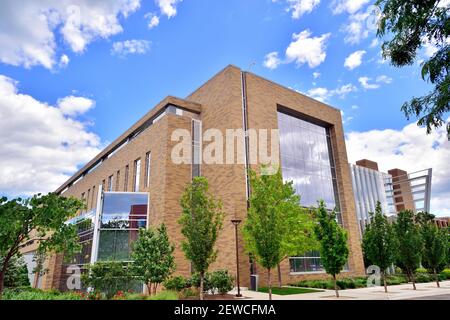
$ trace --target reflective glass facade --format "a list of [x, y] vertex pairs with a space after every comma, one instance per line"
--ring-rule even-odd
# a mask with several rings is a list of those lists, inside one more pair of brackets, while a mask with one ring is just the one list
[[280, 134], [280, 148], [282, 172], [284, 181], [293, 181], [293, 185], [297, 193], [301, 198], [301, 205], [307, 207], [316, 206], [318, 200], [323, 199], [330, 210], [339, 207], [336, 189], [336, 178], [332, 154], [329, 134], [327, 129], [304, 120], [288, 115], [284, 113], [278, 112], [278, 122]]
[[103, 211], [101, 216], [98, 255], [97, 260], [106, 260], [125, 261], [130, 260], [131, 243], [137, 239], [139, 228], [145, 228], [147, 223], [147, 211], [148, 195], [141, 193], [104, 193]]
[[[337, 189], [337, 184], [333, 157], [332, 152], [330, 136], [327, 128], [320, 126], [299, 118], [278, 111], [278, 123], [280, 138], [280, 149], [282, 173], [284, 181], [292, 181], [297, 194], [301, 197], [300, 204], [305, 207], [317, 206], [317, 200], [324, 200], [326, 207], [330, 210], [336, 209], [339, 223], [341, 220]], [[320, 253], [316, 252], [299, 253], [300, 256], [290, 258], [290, 273], [317, 272], [324, 272], [321, 262]]]

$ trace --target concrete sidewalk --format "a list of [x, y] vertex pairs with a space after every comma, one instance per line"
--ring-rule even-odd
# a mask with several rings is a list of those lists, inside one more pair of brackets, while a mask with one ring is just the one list
[[[384, 293], [384, 287], [380, 287], [353, 289], [340, 290], [340, 299], [336, 298], [334, 290], [325, 290], [321, 292], [313, 293], [290, 295], [273, 295], [273, 300], [403, 300], [436, 296], [435, 297], [448, 295], [450, 298], [450, 281], [443, 281], [440, 288], [437, 287], [435, 282], [416, 284], [417, 290], [413, 290], [412, 284], [407, 284], [391, 286], [388, 286], [388, 293]], [[245, 290], [242, 293], [244, 299], [262, 300], [268, 300], [268, 294]]]

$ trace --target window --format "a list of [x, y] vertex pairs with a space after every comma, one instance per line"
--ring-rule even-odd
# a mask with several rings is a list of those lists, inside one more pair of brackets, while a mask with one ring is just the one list
[[303, 256], [299, 257], [293, 257], [289, 259], [290, 265], [290, 272], [293, 273], [316, 272], [323, 272], [325, 271], [321, 262], [320, 252], [316, 251], [311, 252], [306, 252]]
[[86, 208], [89, 209], [89, 205], [90, 193], [90, 189], [88, 189], [86, 200]]
[[94, 208], [95, 194], [95, 186], [93, 186], [92, 191], [92, 196], [91, 205], [91, 209]]
[[114, 177], [112, 174], [110, 177], [109, 175], [108, 182], [108, 189], [106, 190], [110, 191], [113, 191], [113, 181]]
[[[280, 149], [282, 174], [285, 181], [292, 181], [296, 192], [301, 197], [300, 204], [305, 207], [317, 206], [317, 201], [323, 199], [328, 209], [332, 210], [336, 208], [337, 212], [337, 219], [341, 223], [341, 215], [339, 211], [339, 200], [337, 186], [336, 174], [332, 150], [330, 134], [329, 129], [305, 120], [278, 111], [278, 122], [280, 138]], [[293, 273], [306, 272], [324, 272], [319, 252], [315, 251], [313, 252], [299, 253], [299, 257], [290, 257], [290, 271]]]
[[124, 191], [126, 192], [128, 189], [128, 185], [129, 169], [129, 165], [126, 165], [125, 169], [124, 184]]
[[148, 194], [118, 193], [104, 193], [103, 211], [101, 218], [100, 232], [98, 252], [98, 261], [129, 261], [133, 241], [137, 239], [140, 228], [145, 228], [147, 223]]
[[118, 170], [116, 174], [116, 191], [119, 191], [119, 184], [120, 174], [120, 170]]
[[145, 187], [149, 187], [150, 186], [150, 182], [151, 164], [151, 153], [149, 152], [146, 153], [145, 168]]
[[140, 187], [140, 177], [141, 165], [141, 161], [140, 159], [136, 159], [134, 163], [134, 186], [133, 190], [134, 192], [138, 192]]
[[196, 177], [201, 175], [200, 169], [201, 159], [201, 122], [197, 120], [192, 120], [192, 177]]
[[[85, 194], [84, 191], [81, 195], [81, 198], [82, 202], [86, 204], [87, 203], [87, 199], [85, 198]], [[82, 209], [81, 212], [83, 211]]]
[[280, 148], [282, 173], [284, 181], [293, 181], [293, 185], [297, 194], [301, 197], [301, 202], [302, 206], [306, 207], [317, 206], [317, 200], [323, 199], [328, 209], [340, 208], [337, 193], [336, 175], [332, 155], [330, 136], [327, 128], [322, 127], [304, 120], [279, 112], [278, 113], [278, 118], [280, 134]]

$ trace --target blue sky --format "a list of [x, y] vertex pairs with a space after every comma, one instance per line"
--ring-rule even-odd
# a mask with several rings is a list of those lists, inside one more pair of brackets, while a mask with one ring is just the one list
[[[345, 0], [331, 1], [309, 0], [178, 0], [54, 1], [54, 6], [45, 7], [32, 1], [17, 2], [6, 0], [0, 14], [0, 80], [0, 89], [11, 95], [8, 106], [0, 104], [0, 123], [9, 125], [9, 140], [1, 154], [6, 168], [0, 171], [0, 193], [12, 195], [50, 189], [62, 182], [106, 144], [113, 140], [167, 95], [184, 97], [228, 64], [233, 64], [298, 91], [320, 99], [342, 110], [350, 162], [364, 156], [374, 157], [384, 170], [401, 165], [408, 170], [424, 169], [431, 165], [435, 167], [436, 200], [433, 204], [436, 214], [450, 214], [450, 206], [446, 203], [450, 190], [446, 161], [450, 156], [450, 149], [441, 131], [425, 137], [425, 130], [406, 120], [400, 109], [401, 104], [415, 95], [424, 94], [431, 88], [420, 79], [420, 61], [434, 52], [431, 45], [420, 52], [417, 63], [404, 69], [398, 69], [381, 60], [380, 43], [374, 43], [375, 33], [370, 24], [371, 14], [370, 0]], [[54, 145], [60, 152], [51, 159], [41, 160], [35, 165], [24, 164], [36, 159], [17, 151], [16, 145], [28, 145], [19, 128], [20, 120], [4, 117], [16, 112], [24, 104], [23, 95], [33, 100], [24, 117], [37, 127], [36, 132], [43, 135], [41, 151], [35, 150], [35, 156]], [[61, 129], [61, 142], [47, 138], [58, 129], [45, 129], [48, 111]], [[69, 8], [76, 3], [81, 12], [80, 25], [72, 24]], [[45, 14], [46, 19], [24, 27], [21, 17]], [[27, 187], [15, 181], [16, 171], [37, 181]], [[38, 181], [36, 170], [40, 165], [50, 182], [45, 188]], [[78, 139], [71, 138], [65, 128], [73, 126], [83, 132]], [[444, 161], [418, 159], [426, 149]], [[56, 162], [64, 162], [59, 169], [47, 169]], [[148, 27], [152, 18], [160, 21], [156, 26]], [[111, 20], [103, 25], [96, 22], [105, 17]], [[267, 64], [270, 52], [275, 59], [272, 64]], [[412, 147], [424, 149], [418, 153], [409, 151]], [[344, 66], [346, 59], [353, 54], [353, 58]], [[61, 103], [66, 96], [66, 107]], [[14, 16], [17, 10], [23, 16]], [[371, 145], [366, 144], [377, 136]]]

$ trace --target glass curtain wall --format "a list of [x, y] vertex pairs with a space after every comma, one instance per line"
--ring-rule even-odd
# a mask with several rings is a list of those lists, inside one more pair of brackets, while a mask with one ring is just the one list
[[[328, 129], [310, 122], [287, 114], [282, 112], [278, 112], [278, 122], [280, 138], [280, 149], [282, 173], [284, 181], [292, 181], [296, 192], [301, 197], [300, 204], [304, 207], [317, 206], [317, 201], [323, 199], [328, 210], [336, 209], [339, 223], [341, 223], [341, 217], [339, 207], [339, 199], [337, 189], [336, 173], [332, 154], [330, 134]], [[291, 257], [290, 262], [291, 272], [322, 272], [323, 268], [320, 262], [320, 254], [317, 252], [308, 252], [306, 253], [299, 253], [299, 257]]]

